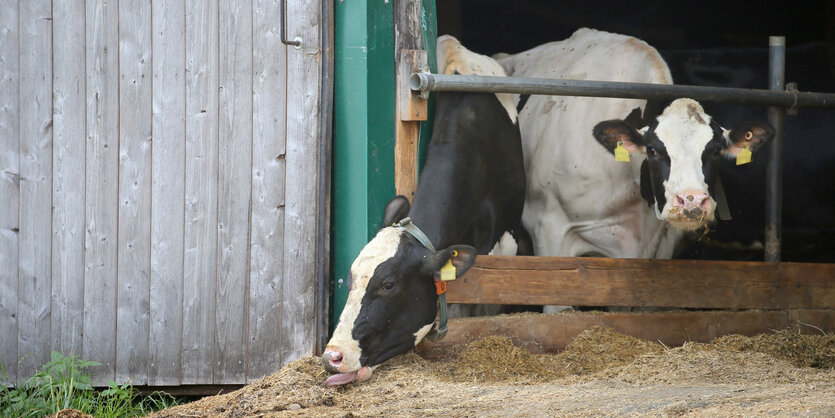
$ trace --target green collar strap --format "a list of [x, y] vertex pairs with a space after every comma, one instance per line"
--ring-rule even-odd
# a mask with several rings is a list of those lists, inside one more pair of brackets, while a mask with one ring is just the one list
[[404, 229], [414, 237], [426, 248], [433, 252], [437, 251], [428, 238], [415, 224], [410, 221], [412, 220], [408, 217], [400, 221], [396, 226]]

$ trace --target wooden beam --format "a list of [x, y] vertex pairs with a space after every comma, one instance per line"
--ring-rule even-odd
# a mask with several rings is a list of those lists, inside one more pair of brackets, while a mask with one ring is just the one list
[[426, 50], [406, 49], [399, 50], [400, 55], [400, 59], [397, 70], [397, 84], [396, 89], [397, 97], [398, 117], [400, 121], [416, 122], [428, 120], [428, 100], [410, 89], [408, 83], [410, 76], [417, 71], [428, 71], [427, 58], [428, 55]]
[[733, 261], [671, 260], [586, 258], [479, 256], [474, 267], [461, 278], [448, 284], [448, 303], [597, 306], [641, 306], [687, 308], [750, 309], [835, 308], [835, 264], [741, 262]]
[[[425, 120], [426, 113], [426, 106], [411, 105], [412, 100], [406, 100], [402, 99], [405, 94], [412, 95], [407, 86], [409, 74], [419, 65], [423, 65], [416, 58], [420, 55], [409, 51], [423, 49], [420, 22], [421, 0], [404, 0], [393, 2], [395, 45], [394, 50], [396, 75], [395, 80], [399, 98], [395, 102], [395, 190], [398, 195], [404, 195], [411, 201], [417, 186], [417, 165], [419, 134], [419, 120]], [[422, 116], [416, 115], [422, 112]]]
[[749, 336], [795, 326], [802, 332], [808, 334], [819, 334], [821, 330], [828, 332], [835, 330], [835, 310], [795, 310], [797, 311], [689, 312], [622, 313], [600, 313], [523, 314], [493, 317], [465, 318], [449, 319], [449, 333], [444, 339], [435, 343], [425, 340], [416, 347], [420, 355], [429, 358], [440, 358], [456, 345], [464, 344], [490, 336], [505, 336], [534, 353], [561, 352], [579, 333], [593, 326], [604, 326], [624, 334], [651, 341], [659, 341], [668, 346], [679, 346], [688, 341], [707, 342], [724, 335], [737, 334]]

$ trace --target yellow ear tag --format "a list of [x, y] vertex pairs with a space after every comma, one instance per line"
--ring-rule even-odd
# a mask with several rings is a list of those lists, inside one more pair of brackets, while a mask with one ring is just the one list
[[749, 150], [747, 146], [743, 146], [743, 149], [737, 154], [736, 161], [736, 165], [740, 165], [750, 163], [752, 160], [752, 152]]
[[621, 141], [618, 141], [617, 147], [615, 148], [614, 153], [616, 161], [627, 162], [631, 161], [630, 160], [629, 152], [624, 148]]
[[450, 281], [456, 279], [456, 270], [455, 266], [451, 264], [451, 259], [440, 269], [440, 277], [441, 281]]

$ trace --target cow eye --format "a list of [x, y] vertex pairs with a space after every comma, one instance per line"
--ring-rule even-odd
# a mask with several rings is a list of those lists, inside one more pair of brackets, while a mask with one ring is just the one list
[[658, 153], [657, 152], [654, 146], [649, 145], [648, 147], [647, 145], [646, 151], [648, 156], [654, 156]]
[[383, 289], [388, 290], [392, 290], [394, 287], [394, 282], [385, 282], [383, 285]]

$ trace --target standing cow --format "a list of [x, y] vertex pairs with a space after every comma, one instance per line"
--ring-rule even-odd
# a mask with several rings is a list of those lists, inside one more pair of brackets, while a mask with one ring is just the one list
[[[448, 262], [455, 267], [455, 274], [459, 276], [472, 266], [477, 253], [487, 254], [507, 230], [519, 235], [525, 191], [525, 176], [516, 110], [511, 94], [442, 93], [437, 95], [434, 126], [423, 173], [411, 207], [404, 197], [395, 197], [386, 207], [383, 228], [361, 251], [350, 268], [352, 283], [345, 309], [322, 357], [323, 366], [335, 375], [325, 381], [331, 386], [368, 379], [375, 366], [414, 347], [432, 328], [437, 312], [438, 297], [433, 279]], [[438, 39], [438, 67], [447, 73], [491, 75], [504, 75], [503, 69], [492, 59], [466, 51], [454, 38], [445, 36]], [[408, 215], [409, 221], [400, 221]]]
[[[773, 129], [763, 122], [746, 122], [730, 130], [724, 129], [705, 112], [700, 104], [690, 99], [676, 99], [658, 115], [657, 109], [645, 109], [645, 100], [554, 96], [522, 96], [519, 117], [528, 183], [523, 223], [533, 239], [535, 254], [549, 256], [593, 256], [635, 258], [671, 258], [676, 243], [686, 231], [704, 228], [715, 219], [719, 158], [734, 158], [741, 153], [755, 152], [773, 136]], [[566, 40], [545, 44], [515, 55], [504, 56], [498, 60], [510, 76], [672, 84], [672, 78], [666, 63], [654, 48], [642, 41], [631, 37], [583, 28]], [[627, 161], [615, 161], [616, 155], [631, 154]]]

